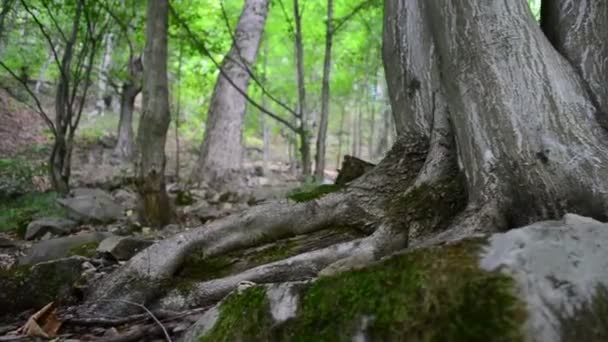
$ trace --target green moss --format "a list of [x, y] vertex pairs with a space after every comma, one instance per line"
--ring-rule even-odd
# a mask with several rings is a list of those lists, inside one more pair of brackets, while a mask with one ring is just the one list
[[418, 186], [398, 197], [392, 202], [388, 213], [389, 217], [403, 227], [414, 228], [419, 228], [419, 233], [425, 233], [438, 231], [446, 227], [458, 213], [465, 209], [467, 202], [467, 195], [464, 187], [462, 177], [454, 175], [435, 182], [431, 184], [425, 183]]
[[490, 273], [480, 270], [476, 264], [480, 241], [470, 241], [453, 245], [415, 251], [393, 257], [381, 263], [361, 270], [348, 272], [332, 277], [320, 278], [308, 288], [302, 291], [297, 318], [278, 326], [268, 320], [268, 305], [262, 291], [256, 289], [251, 296], [236, 296], [222, 306], [218, 324], [200, 341], [231, 341], [236, 340], [277, 341], [350, 341], [364, 317], [369, 319], [366, 331], [372, 341], [523, 341], [521, 327], [526, 317], [524, 306], [515, 298], [513, 280], [498, 273]]
[[260, 286], [255, 286], [244, 291], [241, 294], [235, 293], [229, 296], [222, 305], [220, 311], [220, 318], [213, 328], [206, 334], [200, 337], [199, 342], [244, 341], [267, 341], [272, 340], [270, 333], [270, 329], [263, 329], [263, 327], [269, 328], [272, 323], [272, 319], [269, 313], [270, 308], [264, 287]]
[[99, 245], [99, 242], [94, 241], [92, 242], [86, 243], [70, 248], [67, 255], [70, 256], [81, 256], [89, 258], [95, 257], [96, 251]]
[[188, 256], [184, 261], [183, 266], [179, 273], [181, 278], [194, 279], [201, 281], [209, 280], [223, 277], [230, 274], [230, 267], [233, 263], [232, 259], [226, 256], [218, 257], [206, 258], [198, 253]]
[[336, 192], [342, 189], [343, 187], [342, 185], [328, 184], [324, 184], [316, 186], [304, 186], [300, 188], [295, 190], [287, 196], [288, 198], [294, 201], [299, 202], [307, 202], [324, 196], [330, 193]]
[[5, 200], [0, 203], [0, 231], [16, 231], [20, 236], [24, 236], [27, 225], [36, 218], [43, 217], [55, 217], [60, 218], [67, 217], [67, 212], [56, 203], [57, 194], [52, 192], [47, 193], [30, 193], [13, 200]]
[[297, 254], [297, 243], [291, 240], [277, 242], [269, 247], [259, 251], [259, 252], [252, 255], [250, 259], [253, 264], [258, 265], [269, 263], [280, 260], [282, 260]]
[[602, 285], [596, 288], [596, 293], [590, 301], [577, 308], [572, 315], [559, 317], [561, 330], [561, 340], [565, 342], [575, 341], [596, 342], [608, 341], [608, 288]]

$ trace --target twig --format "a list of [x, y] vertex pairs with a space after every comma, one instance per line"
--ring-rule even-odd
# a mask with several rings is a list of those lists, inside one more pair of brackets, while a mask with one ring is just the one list
[[162, 330], [165, 336], [165, 337], [168, 342], [172, 342], [172, 340], [166, 329], [162, 323], [160, 321], [148, 308], [141, 304], [125, 300], [97, 300], [100, 302], [117, 302], [132, 305], [140, 308], [144, 310], [155, 322]]

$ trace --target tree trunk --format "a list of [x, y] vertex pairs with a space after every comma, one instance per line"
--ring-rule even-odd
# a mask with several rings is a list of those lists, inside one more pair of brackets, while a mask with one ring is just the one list
[[300, 150], [302, 173], [302, 177], [307, 178], [310, 176], [311, 168], [311, 156], [309, 136], [309, 123], [310, 119], [306, 103], [306, 92], [304, 68], [304, 59], [303, 46], [302, 27], [301, 16], [299, 4], [299, 0], [294, 0], [293, 5], [293, 9], [295, 28], [294, 46], [295, 50], [296, 68], [296, 73], [298, 92], [298, 113], [300, 124], [299, 130]]
[[108, 75], [110, 68], [112, 60], [112, 55], [114, 39], [114, 35], [111, 33], [109, 33], [104, 36], [104, 51], [99, 68], [100, 68], [99, 73], [97, 101], [95, 105], [96, 109], [95, 115], [100, 116], [104, 114], [106, 107], [106, 98], [108, 95], [107, 87], [108, 89]]
[[222, 65], [223, 74], [219, 74], [209, 109], [205, 131], [205, 135], [197, 165], [192, 175], [193, 181], [199, 182], [204, 181], [216, 187], [232, 187], [236, 181], [235, 173], [240, 171], [243, 151], [242, 146], [242, 131], [246, 105], [246, 100], [225, 77], [227, 77], [240, 89], [246, 91], [251, 77], [247, 70], [252, 67], [255, 62], [263, 33], [268, 12], [269, 0], [246, 0], [236, 30], [233, 45]]
[[143, 109], [138, 130], [138, 153], [137, 168], [138, 188], [141, 199], [141, 217], [146, 224], [157, 227], [161, 227], [169, 223], [172, 215], [165, 184], [165, 168], [166, 164], [165, 145], [170, 120], [168, 90], [167, 65], [168, 0], [148, 0], [146, 27], [146, 43], [144, 55]]
[[[526, 1], [430, 0], [395, 0], [385, 2], [384, 61], [398, 137], [390, 152], [376, 167], [338, 192], [304, 203], [269, 203], [158, 243], [132, 259], [120, 270], [101, 282], [89, 301], [97, 304], [100, 298], [124, 298], [144, 304], [157, 299], [185, 256], [199, 246], [207, 258], [297, 234], [305, 234], [330, 226], [354, 226], [369, 235], [361, 239], [306, 253], [225, 277], [192, 285], [192, 292], [174, 303], [179, 306], [200, 305], [208, 298], [216, 300], [237, 287], [239, 281], [276, 282], [320, 275], [322, 269], [347, 269], [357, 263], [372, 261], [403, 247], [469, 237], [474, 233], [498, 231], [538, 220], [554, 219], [570, 212], [606, 220], [608, 205], [608, 134], [597, 121], [598, 105], [607, 100], [594, 92], [582, 71], [553, 46], [532, 17]], [[603, 0], [595, 0], [595, 6], [583, 6], [564, 15], [565, 20], [580, 23], [591, 30], [606, 30], [607, 26], [595, 27], [595, 16], [588, 12]], [[126, 305], [112, 303], [93, 312], [117, 316], [128, 311]], [[584, 67], [605, 63], [605, 56], [588, 54]], [[602, 50], [608, 41], [593, 41]], [[565, 24], [560, 19], [556, 24], [561, 27]]]
[[343, 136], [345, 132], [344, 131], [344, 126], [345, 108], [347, 108], [343, 106], [340, 115], [340, 119], [339, 130], [337, 134], [338, 138], [338, 145], [336, 163], [336, 169], [339, 169], [340, 167], [342, 156]]
[[113, 152], [113, 156], [123, 161], [130, 161], [134, 153], [133, 123], [132, 125], [135, 102], [137, 95], [142, 91], [141, 78], [141, 74], [143, 70], [140, 58], [134, 58], [132, 55], [129, 59], [128, 71], [129, 71], [128, 79], [124, 82], [121, 90], [120, 107], [120, 114], [118, 128], [117, 143]]
[[330, 83], [331, 61], [331, 55], [333, 35], [333, 0], [327, 0], [327, 7], [326, 31], [325, 44], [325, 52], [323, 73], [321, 107], [321, 114], [319, 126], [319, 132], [317, 137], [315, 167], [315, 179], [318, 181], [323, 181], [324, 177], [326, 150], [327, 130], [330, 108]]

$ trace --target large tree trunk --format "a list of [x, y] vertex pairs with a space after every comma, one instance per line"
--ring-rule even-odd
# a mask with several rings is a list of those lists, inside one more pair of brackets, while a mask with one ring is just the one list
[[269, 0], [246, 0], [235, 32], [233, 45], [222, 65], [223, 72], [218, 77], [209, 109], [205, 130], [205, 135], [197, 165], [191, 178], [196, 182], [204, 181], [216, 187], [231, 186], [235, 179], [235, 172], [240, 171], [243, 153], [242, 146], [242, 131], [246, 105], [246, 100], [234, 86], [246, 92], [250, 79], [250, 74], [248, 70], [255, 62], [263, 33], [268, 12]]
[[[196, 305], [216, 300], [235, 288], [239, 281], [275, 282], [316, 276], [324, 269], [343, 270], [363, 261], [372, 261], [397, 249], [423, 244], [465, 237], [475, 233], [502, 230], [537, 220], [557, 218], [567, 211], [606, 220], [608, 195], [608, 135], [597, 121], [598, 105], [607, 99], [593, 92], [583, 72], [552, 45], [532, 17], [526, 1], [430, 0], [395, 0], [385, 2], [384, 60], [395, 121], [399, 135], [390, 152], [375, 168], [340, 191], [306, 203], [270, 203], [161, 242], [135, 257], [125, 267], [102, 282], [90, 300], [96, 304], [100, 298], [127, 299], [146, 303], [158, 298], [185, 256], [194, 248], [201, 247], [208, 257], [292, 235], [308, 233], [330, 226], [355, 226], [370, 235], [360, 240], [322, 249], [218, 279], [193, 285], [189, 298]], [[595, 28], [596, 17], [585, 11], [598, 6], [586, 6], [563, 16], [593, 30], [607, 30], [605, 26]], [[127, 311], [126, 305], [97, 306], [101, 313], [117, 315]], [[605, 63], [605, 56], [594, 58], [588, 55], [584, 65]], [[191, 303], [184, 298], [175, 305], [186, 306]], [[594, 40], [601, 50], [608, 42]]]
[[322, 84], [321, 113], [319, 128], [319, 132], [317, 137], [315, 167], [315, 179], [321, 182], [324, 178], [327, 130], [330, 108], [330, 83], [331, 61], [331, 55], [333, 35], [333, 0], [327, 0], [327, 7], [326, 31], [325, 44], [325, 52]]
[[148, 0], [146, 31], [146, 43], [144, 57], [143, 109], [138, 130], [138, 150], [137, 170], [138, 188], [141, 199], [141, 216], [146, 224], [158, 227], [166, 225], [171, 219], [171, 209], [165, 185], [165, 167], [166, 163], [165, 148], [166, 138], [170, 120], [168, 91], [167, 62], [168, 0]]

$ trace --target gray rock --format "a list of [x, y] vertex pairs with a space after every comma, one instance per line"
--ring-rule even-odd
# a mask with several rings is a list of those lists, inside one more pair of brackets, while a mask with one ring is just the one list
[[58, 199], [58, 202], [67, 209], [71, 218], [81, 222], [110, 223], [118, 219], [123, 216], [123, 208], [115, 202], [111, 195], [104, 191], [99, 189], [76, 189], [73, 197]]
[[3, 235], [0, 235], [0, 248], [12, 248], [17, 246], [17, 245], [14, 241], [7, 237]]
[[124, 209], [136, 209], [138, 202], [138, 198], [137, 194], [127, 190], [123, 189], [119, 189], [114, 191], [112, 195], [117, 203], [121, 205]]
[[89, 243], [100, 242], [111, 235], [108, 233], [95, 232], [91, 233], [87, 233], [42, 241], [32, 246], [27, 255], [19, 259], [19, 264], [35, 264], [41, 262], [58, 259], [68, 256], [71, 249]]
[[98, 246], [97, 251], [103, 253], [108, 253], [118, 260], [127, 260], [154, 243], [153, 241], [140, 239], [132, 237], [114, 236], [110, 236], [102, 241]]
[[222, 301], [205, 312], [198, 321], [191, 326], [186, 332], [183, 338], [183, 342], [194, 342], [199, 341], [200, 336], [203, 336], [213, 328], [217, 322], [220, 316], [220, 308]]
[[73, 229], [77, 226], [76, 222], [68, 219], [56, 218], [43, 218], [31, 222], [27, 227], [25, 235], [25, 240], [30, 240], [42, 237], [44, 235], [49, 232], [54, 235], [60, 236], [67, 235], [73, 232]]
[[[550, 221], [540, 222], [504, 233], [493, 235], [480, 260], [480, 267], [490, 271], [500, 270], [513, 277], [518, 283], [522, 298], [526, 303], [528, 311], [528, 319], [526, 330], [531, 341], [560, 341], [563, 322], [576, 315], [577, 310], [593, 301], [597, 293], [598, 286], [608, 286], [608, 225], [588, 218], [567, 214], [562, 221]], [[589, 326], [585, 330], [592, 331], [597, 327]]]
[[63, 299], [69, 297], [72, 286], [79, 278], [81, 273], [81, 266], [85, 259], [81, 257], [75, 256], [37, 264], [31, 267], [25, 266], [18, 267], [7, 271], [1, 271], [0, 280], [0, 307], [3, 314], [18, 313], [30, 309], [39, 309], [50, 302]]

